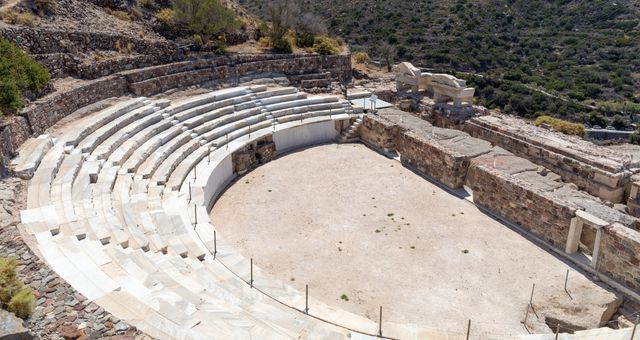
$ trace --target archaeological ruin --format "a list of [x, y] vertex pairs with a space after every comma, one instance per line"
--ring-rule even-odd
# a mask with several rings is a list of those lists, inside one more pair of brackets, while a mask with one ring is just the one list
[[[69, 307], [84, 315], [100, 310], [100, 318], [132, 334], [161, 339], [260, 338], [361, 339], [464, 339], [469, 330], [473, 338], [549, 339], [558, 331], [564, 339], [630, 339], [640, 297], [640, 164], [630, 156], [471, 105], [474, 90], [454, 76], [426, 73], [404, 62], [397, 66], [393, 89], [354, 89], [350, 55], [238, 55], [171, 59], [158, 57], [96, 68], [64, 62], [64, 54], [50, 55], [50, 63], [62, 74], [90, 74], [35, 101], [0, 129], [0, 165], [15, 184], [11, 207], [20, 213], [13, 235], [3, 234], [0, 250], [19, 249], [19, 257], [48, 272], [31, 280], [38, 289], [64, 287], [64, 295], [77, 297]], [[334, 283], [365, 267], [376, 268], [371, 252], [392, 243], [384, 234], [399, 235], [421, 227], [392, 252], [379, 278], [392, 279], [394, 267], [415, 268], [395, 277], [414, 282], [405, 292], [389, 284], [376, 287], [372, 269], [357, 273], [348, 294], [313, 292], [326, 281], [302, 282], [303, 277], [336, 269]], [[345, 226], [335, 234], [322, 230], [321, 239], [336, 241], [304, 254], [315, 264], [294, 279], [286, 263], [269, 263], [268, 259], [290, 261], [315, 243], [295, 232], [316, 232], [315, 222], [333, 214], [340, 217], [325, 225]], [[42, 295], [35, 309], [40, 318], [56, 319], [66, 312], [50, 302], [58, 297]], [[376, 95], [395, 106], [373, 110], [354, 108], [350, 100]], [[403, 299], [388, 296], [386, 306], [370, 297], [358, 302], [353, 296], [358, 289], [403, 294]], [[314, 254], [328, 248], [347, 255], [335, 267]], [[101, 331], [102, 322], [77, 325], [73, 320], [64, 325], [76, 332]], [[307, 205], [284, 226], [278, 226], [294, 202]], [[457, 289], [445, 279], [428, 285], [417, 272], [431, 279], [464, 277]], [[407, 321], [414, 312], [408, 300], [434, 317]], [[289, 242], [301, 246], [295, 251], [281, 248]], [[344, 178], [360, 183], [345, 190]], [[322, 159], [336, 156], [314, 165], [306, 157]], [[356, 214], [360, 222], [339, 223]], [[310, 183], [305, 195], [294, 194]], [[334, 199], [341, 203], [323, 211]], [[13, 35], [36, 34], [28, 30]]]

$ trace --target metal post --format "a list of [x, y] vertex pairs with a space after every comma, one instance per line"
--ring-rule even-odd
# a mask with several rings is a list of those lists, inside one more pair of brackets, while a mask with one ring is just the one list
[[636, 318], [636, 321], [633, 328], [631, 336], [631, 340], [635, 339], [634, 338], [634, 337], [636, 330], [637, 327], [640, 322], [640, 316], [639, 314]]
[[535, 282], [532, 287], [532, 289], [530, 299], [529, 305], [532, 307], [532, 301], [534, 293], [535, 287]]
[[194, 224], [194, 229], [197, 224], [198, 224], [197, 219], [197, 205], [194, 204], [194, 219], [195, 223]]
[[228, 133], [226, 135], [226, 144], [225, 142], [226, 146], [226, 149], [228, 149], [229, 140]]
[[215, 229], [214, 232], [214, 251], [213, 256], [214, 254], [214, 259], [216, 258], [217, 252], [217, 237]]
[[253, 260], [251, 257], [250, 262], [250, 285], [252, 289], [253, 287]]
[[306, 290], [305, 305], [305, 314], [308, 314], [309, 309], [308, 306], [308, 294], [309, 296], [308, 287], [308, 283], [306, 286], [305, 292]]
[[530, 305], [528, 305], [527, 304], [525, 317], [523, 323], [524, 327], [527, 331], [528, 333], [529, 331], [527, 327], [527, 320], [528, 318]]
[[209, 147], [208, 152], [208, 156], [207, 154], [208, 161], [208, 165], [210, 165], [210, 160], [211, 150]]
[[248, 137], [250, 140], [251, 134], [251, 125], [249, 125], [248, 128], [249, 130]]
[[468, 320], [468, 323], [466, 336], [466, 340], [469, 340], [470, 332], [471, 320]]
[[380, 306], [379, 323], [379, 327], [378, 336], [381, 337], [382, 337], [382, 306]]
[[560, 324], [557, 324], [557, 326], [555, 336], [555, 340], [559, 340], [558, 339], [560, 328]]
[[194, 166], [194, 183], [197, 179], [197, 166]]
[[332, 107], [330, 107], [329, 112], [329, 116], [331, 120], [332, 117]]
[[188, 202], [191, 202], [192, 198], [192, 193], [191, 182], [189, 182], [189, 198]]

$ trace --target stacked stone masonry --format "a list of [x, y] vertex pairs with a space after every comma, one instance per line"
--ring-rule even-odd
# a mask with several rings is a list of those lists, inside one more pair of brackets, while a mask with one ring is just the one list
[[640, 235], [639, 220], [612, 208], [597, 198], [579, 190], [570, 184], [563, 183], [560, 176], [541, 166], [481, 139], [474, 138], [465, 132], [434, 127], [424, 120], [401, 111], [388, 109], [379, 111], [379, 115], [367, 115], [360, 131], [360, 137], [364, 143], [378, 149], [398, 152], [402, 162], [420, 173], [436, 180], [452, 189], [457, 189], [465, 186], [471, 189], [474, 203], [517, 225], [559, 250], [565, 250], [572, 218], [576, 217], [576, 211], [582, 210], [609, 223], [602, 239], [597, 269], [635, 292], [639, 287]]
[[305, 56], [264, 54], [262, 55], [244, 55], [222, 56], [174, 63], [121, 72], [105, 77], [88, 81], [78, 81], [75, 85], [66, 86], [64, 90], [54, 92], [33, 102], [20, 113], [21, 117], [0, 127], [0, 170], [1, 174], [9, 159], [14, 156], [18, 148], [28, 136], [41, 134], [48, 128], [74, 111], [107, 98], [123, 96], [130, 92], [140, 95], [151, 96], [172, 89], [197, 85], [210, 81], [229, 84], [234, 84], [240, 77], [266, 75], [283, 75], [291, 78], [293, 83], [300, 79], [305, 80], [304, 75], [320, 75], [333, 81], [345, 82], [351, 79], [350, 55], [329, 56], [309, 55]]
[[484, 139], [501, 146], [519, 156], [524, 157], [559, 174], [566, 181], [574, 184], [593, 195], [617, 204], [626, 201], [631, 185], [630, 179], [632, 174], [640, 168], [640, 164], [627, 159], [622, 155], [618, 155], [610, 149], [601, 149], [591, 144], [583, 148], [579, 145], [585, 142], [575, 140], [565, 141], [571, 137], [561, 139], [555, 138], [545, 130], [531, 125], [525, 125], [513, 118], [504, 116], [489, 115], [471, 119], [465, 122], [463, 129], [472, 136]]

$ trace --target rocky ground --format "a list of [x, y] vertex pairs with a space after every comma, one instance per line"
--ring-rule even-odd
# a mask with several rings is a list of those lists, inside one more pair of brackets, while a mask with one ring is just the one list
[[20, 209], [24, 209], [24, 204], [26, 192], [26, 182], [16, 178], [9, 178], [0, 181], [0, 256], [11, 256], [17, 258], [19, 262], [18, 273], [24, 283], [32, 288], [36, 297], [36, 307], [32, 316], [26, 320], [25, 325], [34, 337], [44, 339], [97, 339], [101, 338], [124, 339], [150, 339], [133, 327], [115, 317], [77, 292], [44, 263], [39, 257], [34, 254], [24, 241], [18, 229]]

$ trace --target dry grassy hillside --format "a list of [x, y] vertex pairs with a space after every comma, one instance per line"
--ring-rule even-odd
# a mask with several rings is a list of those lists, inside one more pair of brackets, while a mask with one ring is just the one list
[[[595, 112], [611, 116], [622, 111], [640, 113], [640, 56], [640, 5], [635, 0], [607, 1], [478, 0], [438, 1], [387, 1], [365, 0], [346, 1], [326, 0], [300, 0], [300, 5], [307, 10], [323, 16], [331, 32], [344, 38], [354, 51], [362, 50], [377, 58], [379, 43], [386, 41], [394, 45], [397, 51], [396, 60], [409, 60], [423, 67], [450, 72], [454, 71], [481, 74], [484, 78], [467, 76], [478, 89], [483, 103], [490, 107], [498, 107], [525, 116], [546, 112], [559, 116], [588, 121], [593, 110], [589, 106], [598, 106]], [[260, 16], [269, 2], [265, 0], [242, 0], [239, 2]]]

